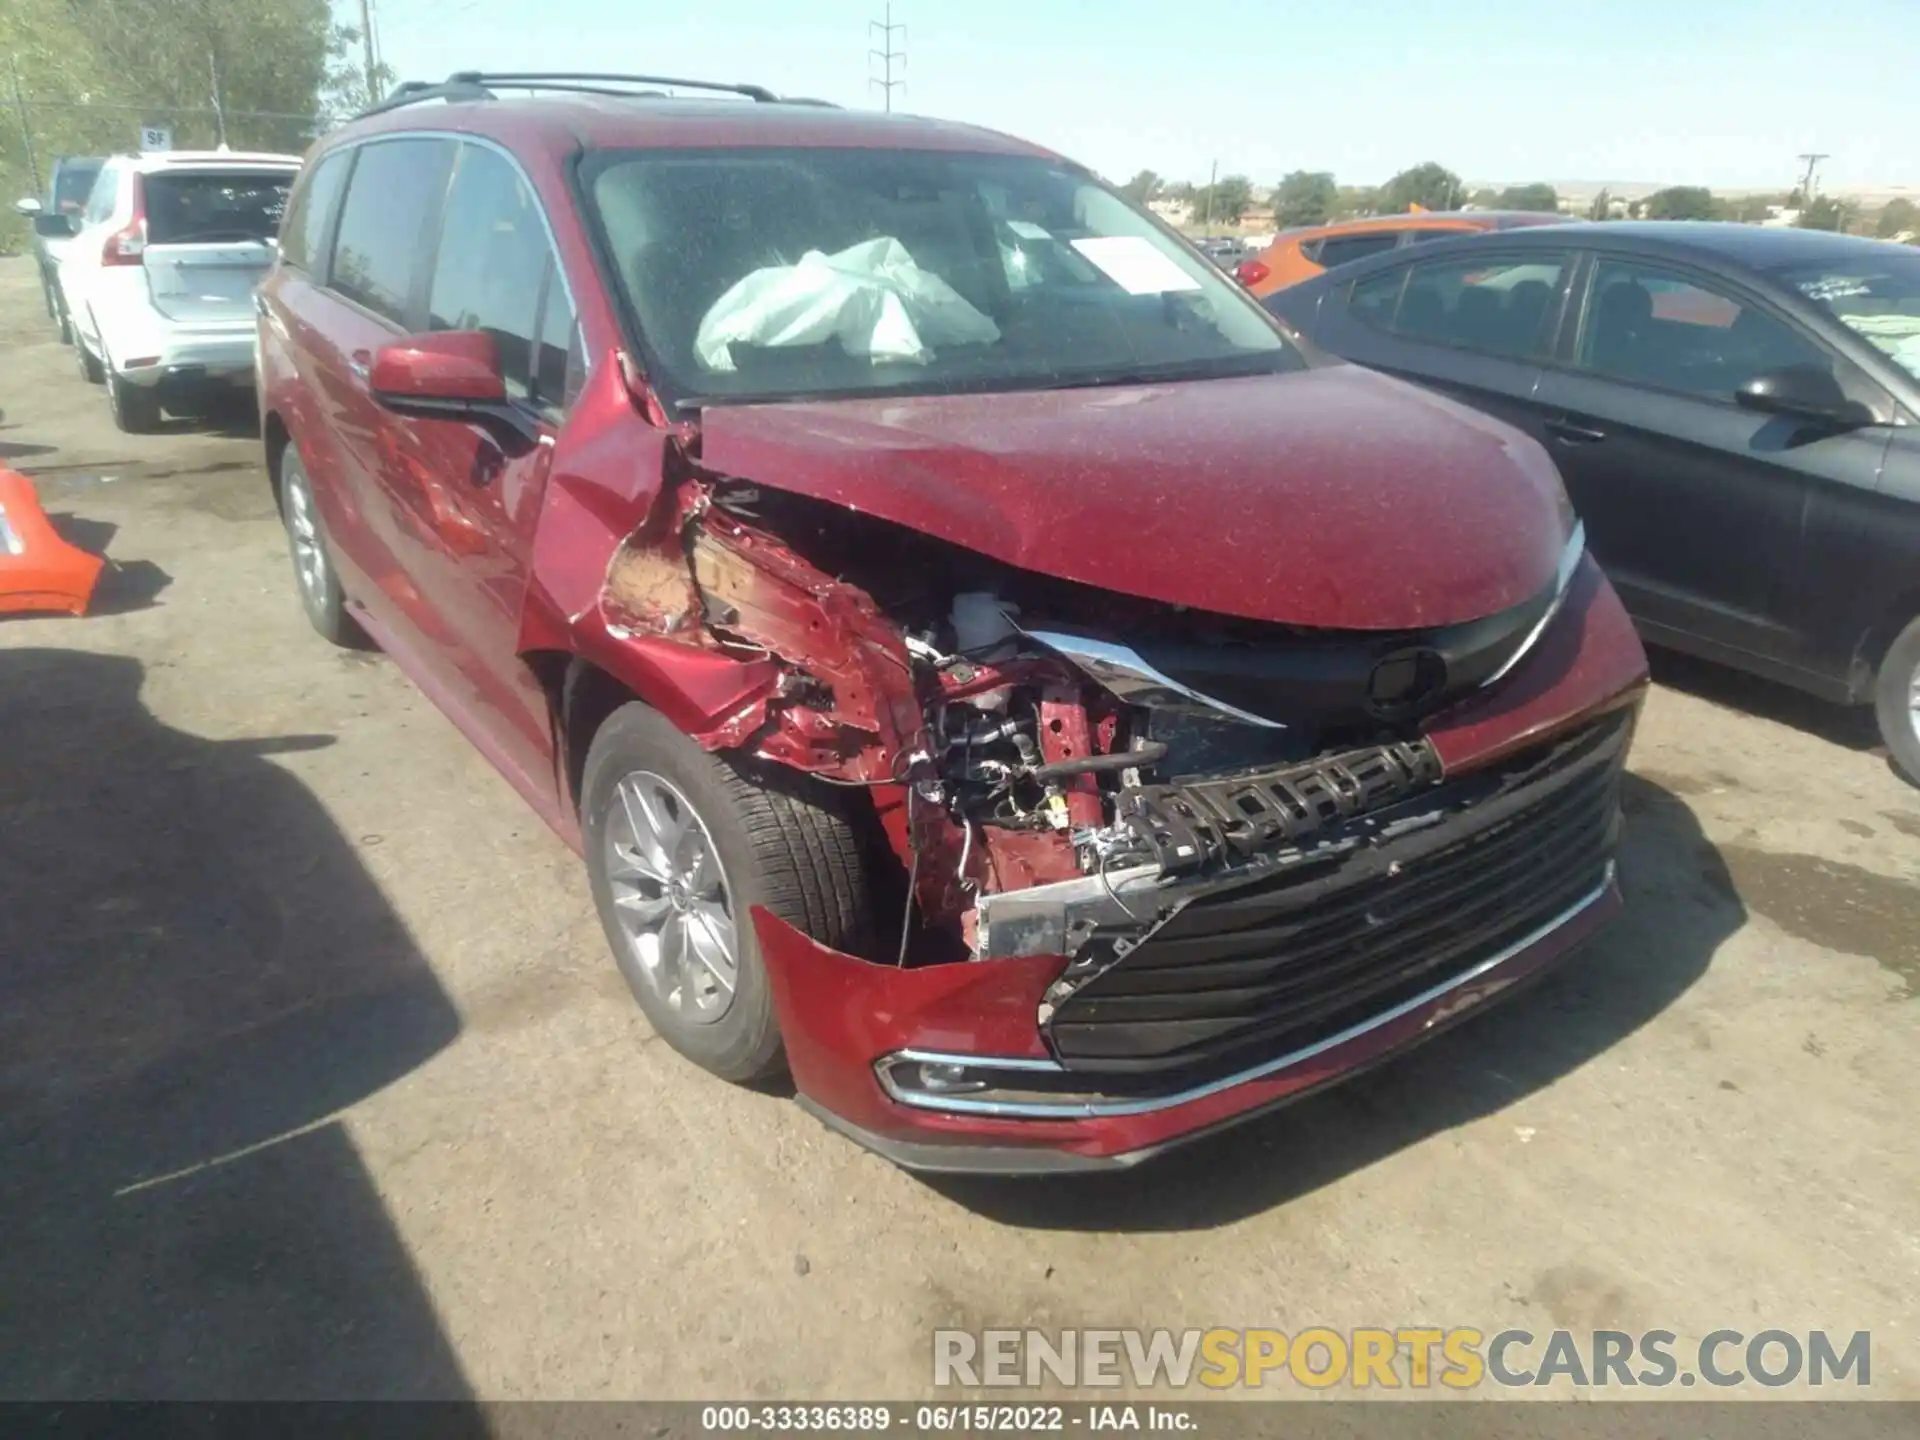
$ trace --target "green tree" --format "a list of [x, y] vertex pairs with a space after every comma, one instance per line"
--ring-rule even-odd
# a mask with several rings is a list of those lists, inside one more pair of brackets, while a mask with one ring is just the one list
[[1848, 202], [1828, 196], [1818, 196], [1802, 209], [1795, 223], [1798, 228], [1841, 232], [1846, 230], [1853, 218], [1854, 207]]
[[1139, 171], [1120, 188], [1122, 194], [1136, 203], [1142, 205], [1160, 197], [1163, 187], [1162, 179], [1152, 170], [1144, 169]]
[[1466, 194], [1465, 186], [1458, 175], [1435, 162], [1426, 162], [1394, 175], [1380, 191], [1379, 210], [1385, 214], [1403, 213], [1416, 205], [1427, 210], [1449, 210], [1459, 207]]
[[1602, 188], [1588, 207], [1587, 218], [1594, 221], [1604, 221], [1610, 218], [1612, 198], [1608, 189]]
[[328, 44], [326, 74], [321, 93], [319, 107], [322, 127], [332, 128], [377, 103], [391, 93], [396, 78], [391, 68], [382, 63], [375, 64], [370, 82], [365, 65], [360, 32], [355, 27], [339, 26], [333, 29]]
[[1500, 191], [1495, 201], [1495, 207], [1503, 209], [1536, 212], [1557, 212], [1559, 208], [1559, 196], [1554, 187], [1544, 182], [1535, 182], [1530, 184], [1508, 187]]
[[1750, 194], [1734, 197], [1715, 197], [1713, 219], [1751, 224], [1758, 224], [1769, 218], [1772, 206], [1781, 203], [1778, 195]]
[[1645, 198], [1643, 209], [1646, 218], [1656, 220], [1709, 220], [1715, 217], [1714, 199], [1710, 191], [1704, 187], [1690, 186], [1678, 186], [1659, 190]]
[[[17, 62], [39, 180], [44, 182], [49, 161], [60, 155], [132, 150], [142, 124], [167, 126], [179, 148], [212, 147], [223, 137], [234, 149], [304, 150], [323, 125], [324, 94], [346, 42], [331, 20], [328, 0], [7, 0], [0, 4], [0, 50]], [[15, 107], [9, 104], [0, 127], [0, 194], [10, 200], [34, 188]], [[20, 242], [27, 228], [8, 210], [0, 213], [0, 247]]]
[[1276, 226], [1283, 228], [1321, 224], [1332, 218], [1339, 193], [1331, 172], [1310, 172], [1297, 170], [1286, 174], [1273, 192], [1271, 200]]
[[1903, 233], [1920, 232], [1920, 206], [1905, 198], [1896, 198], [1882, 208], [1876, 220], [1875, 233], [1878, 237], [1891, 239]]
[[1196, 217], [1207, 224], [1236, 224], [1253, 202], [1253, 192], [1250, 180], [1245, 175], [1232, 175], [1221, 178], [1211, 186], [1202, 188], [1195, 192], [1193, 202]]
[[1339, 186], [1329, 218], [1334, 220], [1370, 216], [1378, 213], [1380, 202], [1380, 192], [1378, 187], [1362, 186]]

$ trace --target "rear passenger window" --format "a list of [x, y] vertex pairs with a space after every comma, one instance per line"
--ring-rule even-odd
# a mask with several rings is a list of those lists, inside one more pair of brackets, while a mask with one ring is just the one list
[[1507, 260], [1476, 259], [1428, 262], [1412, 266], [1395, 310], [1358, 316], [1410, 339], [1454, 346], [1487, 354], [1519, 358], [1538, 354], [1544, 344], [1566, 257], [1549, 255]]
[[373, 142], [359, 147], [338, 228], [329, 276], [330, 288], [402, 326], [411, 326], [410, 306], [414, 273], [442, 199], [454, 148], [452, 142], [432, 138]]
[[552, 256], [542, 217], [530, 188], [511, 162], [490, 148], [464, 144], [448, 197], [429, 300], [429, 329], [481, 331], [495, 339], [510, 398], [527, 399], [530, 394], [543, 285]]
[[1407, 273], [1406, 267], [1395, 267], [1354, 281], [1350, 288], [1348, 310], [1352, 317], [1380, 328], [1390, 328]]
[[1395, 248], [1399, 240], [1399, 232], [1387, 231], [1347, 236], [1330, 236], [1322, 241], [1315, 259], [1323, 268], [1328, 269]]
[[325, 268], [317, 263], [324, 259], [324, 240], [346, 180], [351, 157], [348, 152], [337, 151], [320, 159], [295, 188], [281, 231], [280, 252], [283, 261], [313, 274]]

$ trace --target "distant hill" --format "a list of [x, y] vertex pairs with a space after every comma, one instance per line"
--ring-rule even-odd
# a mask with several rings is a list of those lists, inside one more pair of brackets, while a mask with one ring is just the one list
[[[1670, 182], [1622, 180], [1548, 179], [1548, 183], [1563, 197], [1590, 199], [1604, 188], [1612, 197], [1629, 200], [1640, 199], [1668, 186]], [[1880, 184], [1855, 186], [1832, 186], [1822, 183], [1817, 188], [1820, 193], [1876, 204], [1898, 197], [1920, 199], [1920, 185], [1905, 186]], [[1756, 194], [1784, 194], [1792, 188], [1792, 180], [1770, 187], [1726, 187], [1704, 182], [1713, 193], [1729, 197]], [[1466, 182], [1470, 190], [1489, 189], [1497, 190], [1530, 182], [1519, 180], [1495, 180], [1473, 179]]]

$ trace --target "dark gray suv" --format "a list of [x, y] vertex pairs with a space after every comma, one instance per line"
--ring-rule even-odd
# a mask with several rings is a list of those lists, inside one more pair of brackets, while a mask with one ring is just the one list
[[68, 156], [54, 161], [45, 197], [25, 197], [14, 204], [16, 212], [32, 218], [34, 227], [33, 250], [48, 316], [58, 323], [63, 343], [70, 339], [68, 320], [58, 278], [61, 253], [79, 227], [79, 220], [103, 163], [102, 156]]

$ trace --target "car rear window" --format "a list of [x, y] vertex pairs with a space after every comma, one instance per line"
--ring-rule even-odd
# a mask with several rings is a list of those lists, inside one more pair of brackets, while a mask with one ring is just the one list
[[1324, 268], [1329, 269], [1395, 248], [1401, 236], [1397, 230], [1345, 236], [1331, 236], [1322, 241], [1313, 259]]
[[169, 171], [145, 175], [144, 186], [148, 244], [157, 245], [272, 239], [278, 234], [294, 172], [283, 170], [261, 172], [224, 170], [203, 172]]

